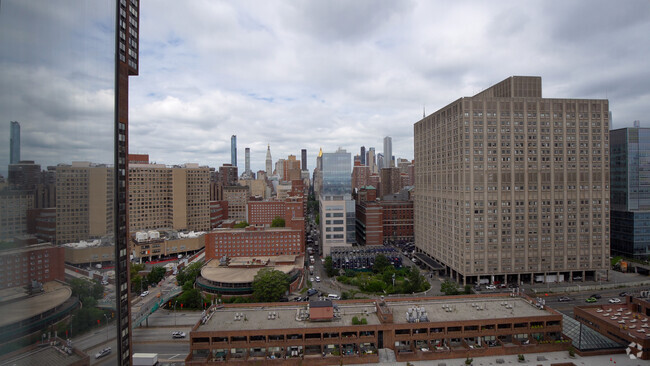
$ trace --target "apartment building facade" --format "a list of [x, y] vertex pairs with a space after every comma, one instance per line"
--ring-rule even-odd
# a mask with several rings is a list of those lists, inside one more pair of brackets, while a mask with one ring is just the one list
[[550, 279], [571, 281], [575, 278], [594, 278], [609, 267], [609, 209], [609, 109], [607, 100], [542, 98], [541, 78], [513, 76], [471, 97], [460, 98], [414, 124], [416, 187], [414, 195], [415, 213], [414, 229], [416, 249], [444, 265], [451, 276], [462, 283], [475, 283], [481, 277], [494, 281], [516, 283]]

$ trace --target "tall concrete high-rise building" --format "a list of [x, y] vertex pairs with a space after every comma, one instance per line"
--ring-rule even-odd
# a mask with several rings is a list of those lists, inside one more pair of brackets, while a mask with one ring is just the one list
[[18, 164], [21, 158], [20, 155], [21, 149], [20, 142], [21, 144], [20, 131], [20, 126], [19, 122], [15, 121], [11, 121], [10, 124], [10, 164]]
[[414, 124], [415, 180], [415, 244], [418, 255], [431, 257], [440, 263], [452, 277], [462, 283], [475, 283], [482, 279], [512, 283], [530, 283], [534, 281], [571, 281], [575, 278], [597, 279], [609, 266], [609, 229], [609, 109], [607, 100], [542, 98], [541, 77], [513, 76], [471, 97], [460, 98]]
[[384, 164], [381, 168], [387, 168], [394, 167], [392, 151], [392, 139], [390, 136], [386, 136], [383, 141], [384, 155]]
[[650, 128], [640, 128], [637, 122], [634, 127], [618, 129], [610, 131], [610, 148], [611, 230], [611, 254], [645, 260], [650, 254], [650, 234], [646, 228], [650, 225], [650, 177], [643, 172], [650, 171]]
[[114, 216], [114, 188], [113, 184], [114, 174], [114, 169], [104, 164], [92, 164], [88, 162], [74, 162], [70, 165], [58, 165], [56, 171], [56, 244], [78, 242], [82, 240], [97, 239], [113, 234]]
[[361, 146], [360, 151], [360, 153], [361, 165], [366, 166], [366, 151], [365, 146]]
[[237, 165], [237, 139], [236, 135], [232, 135], [231, 138], [231, 165], [236, 167]]
[[210, 229], [210, 168], [191, 163], [175, 166], [166, 166], [162, 164], [135, 164], [131, 163], [129, 167], [129, 184], [131, 188], [129, 194], [129, 229], [132, 234], [138, 231], [166, 228], [178, 230], [205, 231]]
[[306, 171], [307, 169], [307, 151], [306, 149], [302, 149], [301, 152], [301, 169], [302, 171]]
[[265, 164], [267, 177], [270, 177], [273, 173], [273, 167], [271, 153], [270, 148], [270, 144], [268, 144], [267, 147], [266, 159]]

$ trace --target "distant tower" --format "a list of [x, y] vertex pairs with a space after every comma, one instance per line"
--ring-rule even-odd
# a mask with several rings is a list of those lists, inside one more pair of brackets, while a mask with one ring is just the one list
[[369, 166], [371, 174], [373, 173], [376, 174], [378, 173], [378, 169], [376, 161], [375, 151], [375, 147], [369, 147], [368, 150], [366, 158], [366, 164]]
[[302, 171], [306, 171], [307, 169], [307, 151], [306, 149], [302, 149], [301, 152], [301, 169]]
[[10, 124], [10, 164], [18, 164], [20, 161], [20, 124], [16, 121], [11, 121]]
[[266, 171], [267, 177], [270, 177], [271, 176], [273, 172], [272, 167], [272, 159], [270, 149], [270, 143], [267, 147], [266, 160]]
[[231, 138], [231, 165], [233, 166], [237, 166], [237, 139], [236, 135], [232, 135]]
[[251, 172], [250, 167], [250, 148], [246, 147], [248, 148], [245, 148], [245, 173], [250, 175]]
[[394, 166], [392, 158], [392, 139], [389, 135], [384, 138], [383, 145], [384, 150], [383, 153], [384, 157], [383, 164], [382, 168], [387, 168], [392, 167]]
[[366, 157], [365, 146], [361, 146], [360, 151], [360, 153], [361, 165], [365, 166], [366, 164]]

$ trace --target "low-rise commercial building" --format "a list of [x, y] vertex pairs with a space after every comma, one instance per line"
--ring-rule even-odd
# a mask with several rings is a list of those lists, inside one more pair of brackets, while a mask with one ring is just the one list
[[254, 278], [261, 269], [266, 268], [280, 271], [288, 275], [290, 287], [289, 291], [296, 291], [302, 283], [304, 256], [288, 255], [281, 256], [265, 257], [248, 257], [213, 259], [207, 262], [205, 266], [201, 269], [201, 276], [198, 277], [196, 284], [200, 290], [207, 293], [225, 296], [250, 296], [253, 292], [252, 286]]
[[188, 255], [200, 251], [205, 245], [204, 232], [152, 231], [145, 232], [138, 232], [133, 235], [131, 245], [134, 260], [145, 261], [149, 261], [182, 255]]
[[625, 303], [612, 304], [579, 306], [574, 308], [574, 313], [575, 319], [613, 340], [620, 343], [629, 344], [634, 343], [635, 347], [631, 347], [631, 353], [636, 357], [645, 360], [650, 360], [650, 325], [650, 302], [646, 299], [627, 296]]
[[548, 308], [539, 308], [531, 299], [504, 295], [474, 295], [442, 298], [409, 298], [376, 301], [372, 299], [364, 300], [336, 301], [329, 304], [319, 301], [304, 303], [270, 304], [243, 304], [212, 307], [190, 332], [190, 353], [185, 360], [185, 365], [204, 365], [233, 361], [264, 362], [275, 360], [281, 365], [308, 363], [312, 365], [370, 363], [379, 362], [378, 349], [391, 348], [399, 362], [558, 351], [567, 349], [571, 342], [562, 335], [562, 315]]

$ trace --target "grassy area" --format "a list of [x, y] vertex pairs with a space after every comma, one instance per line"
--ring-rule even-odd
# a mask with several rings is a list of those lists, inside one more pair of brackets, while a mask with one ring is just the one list
[[382, 271], [364, 272], [358, 272], [347, 270], [345, 274], [337, 277], [338, 281], [345, 284], [358, 287], [361, 292], [372, 294], [407, 294], [426, 291], [430, 288], [429, 284], [416, 268], [407, 267], [399, 269], [389, 266], [385, 266]]

